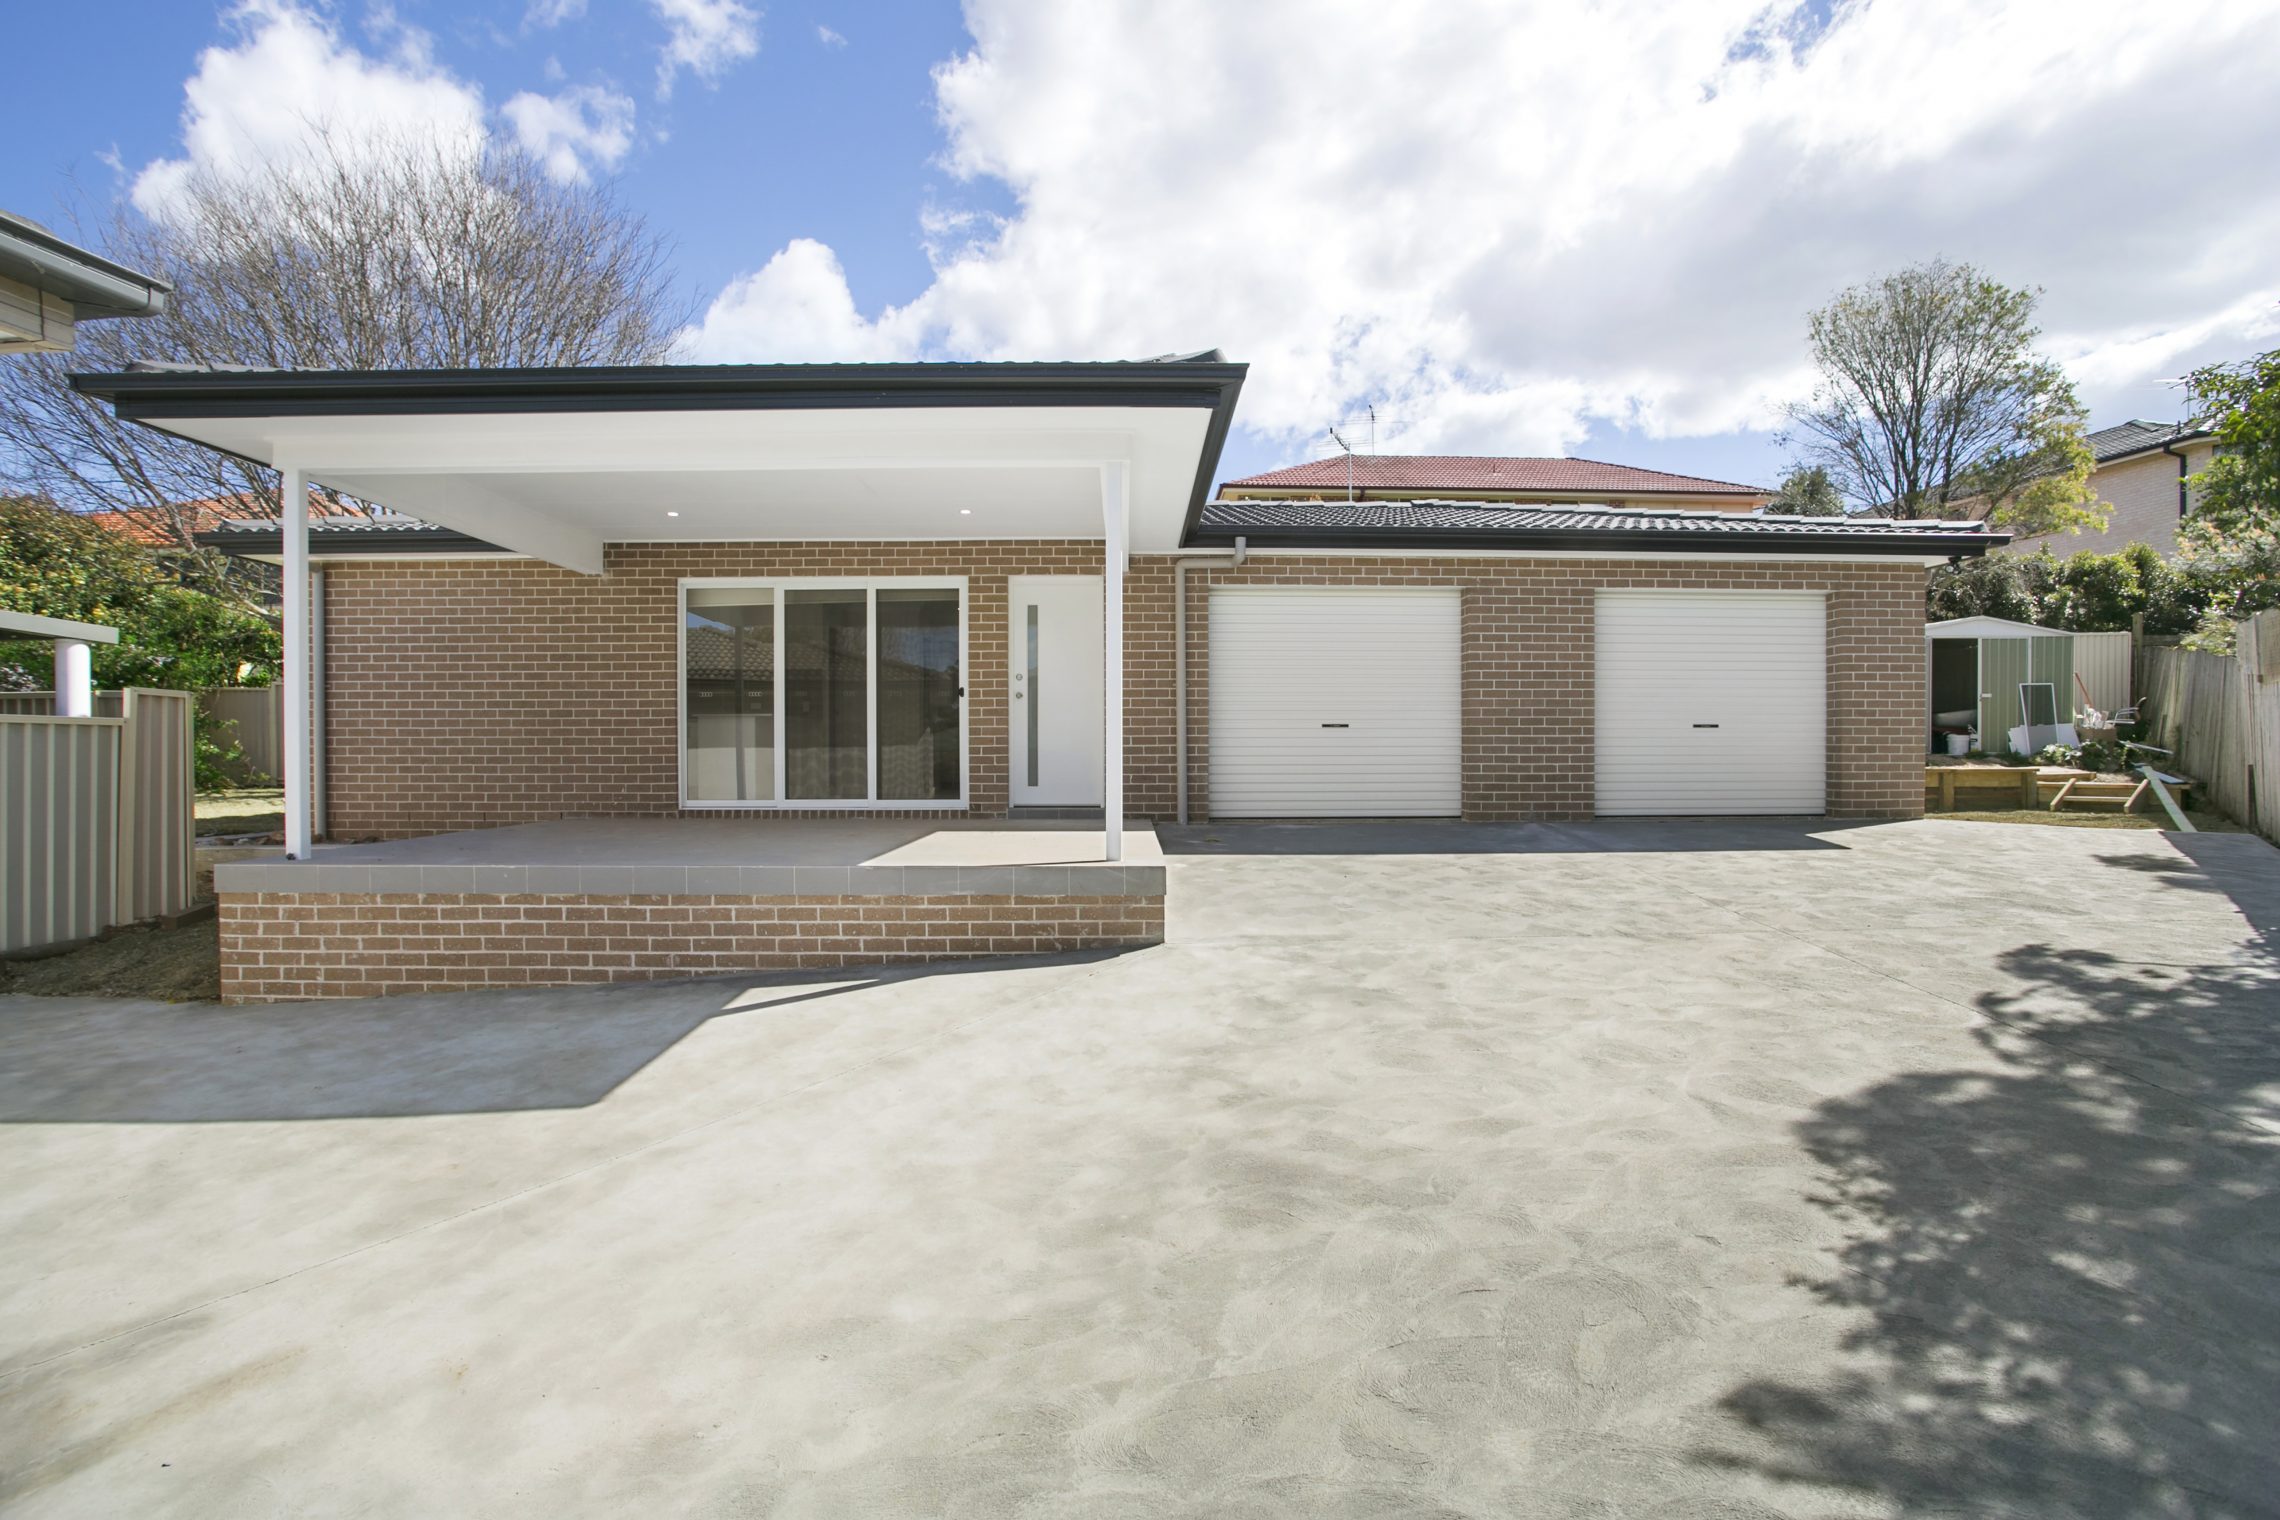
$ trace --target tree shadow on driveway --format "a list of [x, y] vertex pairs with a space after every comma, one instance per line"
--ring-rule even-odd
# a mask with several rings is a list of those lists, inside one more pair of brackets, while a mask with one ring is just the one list
[[[1818, 1107], [1798, 1128], [1825, 1187], [1815, 1199], [1845, 1230], [1832, 1273], [1795, 1286], [1854, 1318], [1841, 1363], [1816, 1379], [1751, 1379], [1722, 1400], [1729, 1432], [1701, 1460], [1785, 1481], [1850, 1488], [1915, 1512], [2142, 1516], [2274, 1514], [2280, 1507], [2280, 998], [2273, 911], [2280, 884], [2269, 872], [2232, 870], [2238, 851], [2198, 858], [2155, 862], [2165, 887], [2228, 895], [2252, 931], [2234, 956], [2179, 965], [2025, 944], [2002, 955], [1975, 1037], [1988, 1058], [1963, 1069], [1902, 1074]], [[2144, 856], [2101, 863], [2145, 872]]]

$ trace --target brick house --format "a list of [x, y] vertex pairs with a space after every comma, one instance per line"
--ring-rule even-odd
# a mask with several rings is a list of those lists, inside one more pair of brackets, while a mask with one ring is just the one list
[[1145, 942], [1161, 935], [1164, 874], [1147, 824], [1205, 818], [1443, 816], [1485, 821], [1738, 812], [1898, 818], [1920, 813], [1926, 567], [2003, 542], [1981, 524], [1785, 519], [1757, 511], [1482, 499], [1324, 500], [1209, 490], [1245, 371], [1212, 355], [1131, 364], [847, 365], [381, 374], [173, 373], [77, 377], [125, 416], [250, 458], [405, 514], [361, 521], [230, 524], [206, 541], [286, 566], [287, 709], [310, 717], [287, 761], [288, 862], [222, 869], [226, 995], [247, 998], [594, 979]]
[[2090, 433], [2087, 438], [2095, 460], [2090, 485], [2109, 517], [2104, 532], [2060, 533], [2021, 539], [2009, 547], [2016, 553], [2047, 549], [2062, 557], [2081, 551], [2112, 553], [2137, 542], [2148, 544], [2165, 557], [2176, 553], [2178, 528], [2191, 510], [2189, 476], [2206, 468], [2217, 452], [2213, 433], [2182, 424], [2133, 420]]
[[1225, 482], [1218, 495], [1227, 500], [1491, 501], [1737, 512], [1767, 507], [1773, 494], [1760, 487], [1596, 461], [1562, 457], [1398, 455], [1339, 455]]

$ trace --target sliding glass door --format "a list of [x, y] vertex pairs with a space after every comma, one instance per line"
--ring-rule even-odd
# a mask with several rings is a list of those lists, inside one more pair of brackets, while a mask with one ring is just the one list
[[774, 592], [767, 588], [689, 589], [685, 609], [683, 643], [684, 707], [684, 788], [687, 801], [712, 803], [767, 802], [776, 799], [775, 684], [776, 613]]
[[753, 805], [804, 807], [954, 805], [964, 801], [963, 585], [883, 580], [867, 582], [684, 583], [683, 647], [683, 802], [694, 807]]

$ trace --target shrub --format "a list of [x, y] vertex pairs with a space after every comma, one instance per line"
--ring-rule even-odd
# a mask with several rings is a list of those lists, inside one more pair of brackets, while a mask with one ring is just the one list
[[2082, 745], [2075, 753], [2074, 764], [2080, 768], [2101, 773], [2125, 773], [2128, 768], [2127, 756], [2118, 743], [2105, 740], [2092, 740]]
[[[275, 678], [281, 649], [280, 634], [265, 614], [229, 596], [182, 582], [177, 571], [147, 550], [82, 517], [37, 500], [0, 498], [0, 599], [13, 610], [119, 627], [121, 641], [92, 650], [95, 680], [104, 688], [137, 685], [178, 688], [267, 684]], [[0, 639], [0, 686], [42, 690], [53, 685], [51, 641]]]

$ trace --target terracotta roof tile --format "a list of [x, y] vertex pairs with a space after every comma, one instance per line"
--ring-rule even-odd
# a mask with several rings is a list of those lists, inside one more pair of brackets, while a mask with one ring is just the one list
[[[201, 499], [174, 504], [193, 536], [252, 521], [271, 522], [261, 498], [245, 493]], [[172, 546], [176, 539], [162, 524], [162, 515], [154, 509], [133, 512], [110, 510], [86, 513], [87, 521], [136, 543], [154, 547]], [[338, 503], [313, 493], [308, 507], [311, 523], [325, 523], [347, 518], [373, 520], [371, 514], [345, 502]]]
[[[1575, 458], [1412, 455], [1367, 455], [1352, 458], [1352, 483], [1357, 490], [1571, 492], [1592, 495], [1721, 495], [1760, 499], [1771, 493], [1755, 486]], [[1346, 488], [1348, 459], [1341, 455], [1227, 482], [1228, 488], [1316, 488], [1341, 492]]]

